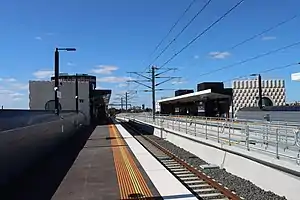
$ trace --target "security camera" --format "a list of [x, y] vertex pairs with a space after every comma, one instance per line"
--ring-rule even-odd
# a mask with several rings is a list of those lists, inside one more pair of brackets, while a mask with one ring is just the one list
[[58, 89], [58, 87], [54, 87], [54, 91], [57, 91]]

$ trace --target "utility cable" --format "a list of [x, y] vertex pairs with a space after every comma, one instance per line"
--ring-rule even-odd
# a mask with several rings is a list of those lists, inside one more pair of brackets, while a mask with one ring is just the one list
[[291, 44], [274, 50], [269, 51], [265, 53], [257, 55], [253, 57], [240, 61], [226, 66], [204, 73], [198, 76], [203, 76], [207, 75], [220, 71], [237, 66], [238, 65], [246, 63], [263, 57], [273, 54], [286, 49], [296, 46], [300, 44], [300, 41], [298, 41], [296, 42]]
[[[161, 40], [156, 46], [149, 56], [150, 59], [153, 55], [158, 49], [161, 45], [167, 38], [175, 28], [178, 24], [184, 17], [189, 10], [190, 10], [192, 6], [197, 0], [193, 0], [184, 11], [176, 21], [171, 27], [168, 32]], [[152, 65], [150, 65], [146, 67], [143, 71], [144, 72]], [[145, 62], [144, 60], [143, 64]]]
[[192, 23], [201, 13], [205, 10], [212, 0], [210, 0], [206, 2], [202, 7], [194, 16], [183, 28], [168, 44], [158, 55], [151, 63], [150, 66], [159, 58], [160, 58], [163, 53], [175, 42], [178, 38]]
[[[281, 69], [285, 69], [291, 67], [296, 66], [300, 64], [299, 62], [297, 63], [293, 62], [295, 63], [292, 63], [285, 65], [272, 68], [260, 71], [260, 72], [254, 74], [262, 74], [269, 73], [269, 72]], [[245, 78], [250, 76], [250, 74], [246, 74], [248, 75], [239, 76], [235, 78], [229, 79], [221, 82], [228, 82], [236, 80], [243, 78]]]
[[209, 26], [203, 31], [194, 38], [188, 43], [180, 50], [177, 52], [171, 57], [161, 66], [158, 68], [161, 68], [168, 64], [170, 62], [181, 53], [197, 40], [209, 30], [219, 22], [222, 20], [229, 14], [245, 1], [246, 0], [241, 0], [225, 13], [218, 19]]
[[183, 19], [186, 14], [191, 8], [192, 6], [197, 0], [193, 0], [188, 6], [177, 20], [173, 25], [168, 32], [162, 39], [158, 44], [150, 55], [149, 57], [151, 57], [161, 45], [169, 36], [171, 33], [175, 28], [179, 22]]
[[234, 45], [226, 50], [226, 51], [230, 51], [240, 46], [257, 38], [258, 37], [259, 37], [277, 28], [278, 28], [283, 25], [297, 18], [298, 16], [299, 15], [295, 15], [293, 16], [270, 27], [266, 29], [261, 32], [254, 35], [242, 41], [235, 45]]

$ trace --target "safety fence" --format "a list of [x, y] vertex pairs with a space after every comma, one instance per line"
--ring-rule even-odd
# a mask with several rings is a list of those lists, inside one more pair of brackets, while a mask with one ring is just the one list
[[118, 116], [133, 120], [135, 119], [164, 128], [180, 132], [220, 143], [223, 145], [234, 146], [240, 147], [249, 151], [254, 151], [270, 155], [277, 159], [288, 160], [300, 166], [300, 125], [290, 123], [278, 122], [257, 121], [235, 120], [216, 118], [195, 117], [179, 116], [172, 116], [156, 115], [154, 120], [152, 115], [146, 114], [136, 114], [125, 113], [117, 115]]

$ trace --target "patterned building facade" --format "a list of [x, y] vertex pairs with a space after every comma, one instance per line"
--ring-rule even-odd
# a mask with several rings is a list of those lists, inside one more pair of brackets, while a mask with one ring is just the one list
[[[259, 92], [258, 85], [258, 80], [235, 80], [237, 81], [233, 81], [232, 85], [233, 91], [233, 102], [234, 110], [235, 112], [244, 107], [257, 107], [258, 105], [258, 101], [259, 97], [258, 96]], [[274, 106], [278, 106], [285, 105], [286, 93], [285, 88], [285, 84], [284, 80], [270, 79], [272, 80], [262, 80], [262, 90], [263, 102], [269, 105], [271, 104]]]

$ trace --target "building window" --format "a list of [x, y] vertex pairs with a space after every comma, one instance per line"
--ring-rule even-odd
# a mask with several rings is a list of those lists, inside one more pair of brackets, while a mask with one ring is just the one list
[[82, 103], [84, 102], [84, 99], [79, 99], [79, 102]]

